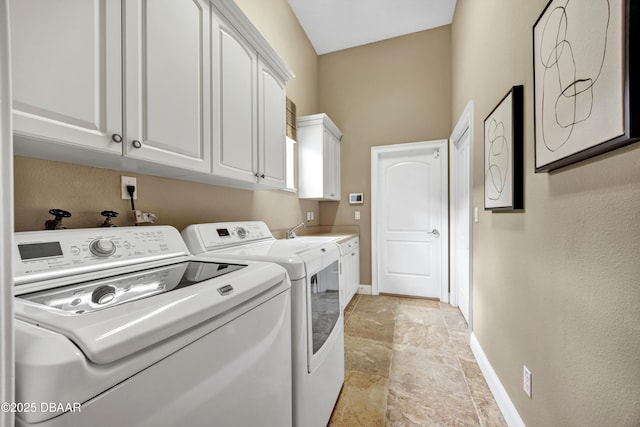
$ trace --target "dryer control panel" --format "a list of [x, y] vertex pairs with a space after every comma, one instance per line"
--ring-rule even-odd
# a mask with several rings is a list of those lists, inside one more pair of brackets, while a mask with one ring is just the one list
[[192, 253], [197, 254], [213, 250], [242, 245], [252, 242], [275, 239], [265, 223], [261, 221], [248, 221], [243, 222], [210, 223], [190, 225], [182, 231], [182, 236], [188, 247], [192, 248]]
[[150, 261], [187, 255], [188, 251], [179, 233], [175, 228], [167, 226], [154, 226], [152, 227], [129, 227], [19, 232], [14, 234], [14, 271], [15, 283], [18, 287], [23, 284], [59, 277]]

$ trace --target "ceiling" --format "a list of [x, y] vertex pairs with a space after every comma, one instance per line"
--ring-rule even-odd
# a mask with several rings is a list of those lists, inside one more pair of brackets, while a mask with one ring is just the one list
[[289, 3], [316, 51], [319, 55], [429, 29], [452, 23], [456, 0], [289, 0]]

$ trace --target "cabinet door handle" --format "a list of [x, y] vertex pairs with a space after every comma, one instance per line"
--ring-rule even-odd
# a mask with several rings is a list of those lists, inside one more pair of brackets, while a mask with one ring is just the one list
[[140, 149], [142, 147], [142, 143], [138, 140], [133, 140], [132, 142], [132, 146], [137, 149]]
[[122, 136], [116, 133], [114, 133], [111, 138], [113, 142], [117, 143], [121, 143], [123, 139], [122, 140]]
[[259, 173], [257, 172], [253, 175], [257, 178], [259, 178]]
[[264, 173], [259, 176], [263, 179], [265, 178], [265, 174]]

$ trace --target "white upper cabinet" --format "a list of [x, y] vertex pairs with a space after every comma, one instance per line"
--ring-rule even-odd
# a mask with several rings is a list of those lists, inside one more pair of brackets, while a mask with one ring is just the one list
[[13, 100], [13, 127], [17, 137], [26, 136], [31, 138], [53, 140], [63, 145], [88, 147], [102, 152], [121, 153], [121, 144], [112, 141], [112, 134], [122, 136], [121, 6], [119, 1], [102, 2], [81, 0], [66, 0], [64, 9], [59, 2], [39, 0], [13, 0], [10, 5], [11, 21]]
[[124, 103], [125, 119], [124, 152], [125, 156], [195, 171], [209, 172], [211, 167], [210, 104], [210, 53], [209, 38], [203, 35], [210, 34], [209, 0], [126, 0], [125, 5], [125, 57]]
[[212, 39], [214, 80], [213, 78], [214, 104], [213, 112], [214, 120], [213, 133], [215, 149], [213, 155], [213, 173], [248, 182], [256, 182], [257, 164], [257, 53], [236, 30], [214, 11], [212, 15], [213, 34]]
[[[37, 0], [14, 0], [11, 6], [14, 88], [14, 128], [17, 136], [24, 136], [16, 146], [16, 153], [63, 160], [74, 160], [108, 166], [126, 165], [127, 159], [96, 157], [95, 150], [177, 168], [173, 170], [163, 169], [168, 175], [179, 174], [178, 170], [209, 172], [211, 164], [209, 62], [210, 48], [208, 43], [209, 19], [209, 3], [205, 0], [156, 0], [147, 3], [140, 0], [103, 2], [76, 0], [66, 0], [62, 8], [60, 3]], [[56, 145], [35, 144], [32, 138], [54, 141]], [[64, 149], [76, 148], [71, 154]]]
[[286, 109], [285, 78], [278, 75], [274, 68], [264, 60], [255, 44], [247, 41], [248, 34], [243, 34], [235, 28], [243, 28], [243, 25], [234, 26], [213, 7], [212, 16], [213, 33], [212, 40], [212, 50], [214, 106], [213, 111], [214, 124], [213, 143], [215, 149], [213, 155], [213, 174], [250, 183], [256, 188], [285, 188], [285, 160], [286, 150], [285, 143]]
[[144, 0], [108, 1], [66, 0], [62, 3], [42, 0], [11, 0], [15, 150], [16, 154], [118, 169], [251, 189], [284, 187], [285, 153], [285, 84], [293, 74], [232, 0]]
[[341, 132], [326, 114], [317, 114], [297, 118], [297, 128], [299, 156], [299, 198], [319, 200], [339, 201], [341, 196], [340, 167], [340, 140], [342, 136]]
[[274, 188], [284, 188], [286, 183], [286, 99], [284, 83], [275, 74], [263, 61], [259, 60], [258, 84], [259, 92], [259, 126], [258, 143], [259, 165], [258, 170], [260, 179], [258, 183]]

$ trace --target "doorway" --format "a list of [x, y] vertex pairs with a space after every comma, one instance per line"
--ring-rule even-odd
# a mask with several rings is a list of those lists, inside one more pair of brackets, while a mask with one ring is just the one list
[[383, 293], [433, 298], [448, 302], [448, 237], [448, 153], [446, 140], [430, 141], [372, 147], [372, 294]]
[[456, 126], [450, 138], [450, 153], [451, 157], [450, 174], [451, 224], [451, 244], [450, 248], [451, 270], [451, 305], [459, 307], [471, 330], [472, 314], [472, 205], [473, 114], [473, 104], [471, 100], [467, 105]]

